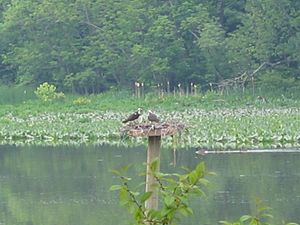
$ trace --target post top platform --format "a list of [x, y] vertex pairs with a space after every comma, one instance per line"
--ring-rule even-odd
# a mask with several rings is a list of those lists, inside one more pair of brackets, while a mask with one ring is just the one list
[[182, 124], [177, 123], [173, 122], [165, 122], [163, 123], [147, 123], [128, 125], [124, 127], [123, 127], [122, 131], [128, 135], [134, 137], [148, 137], [161, 136], [174, 135], [184, 129], [184, 125]]

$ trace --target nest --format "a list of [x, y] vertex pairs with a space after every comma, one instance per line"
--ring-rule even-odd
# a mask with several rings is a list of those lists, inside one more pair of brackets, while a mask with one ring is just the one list
[[126, 134], [130, 136], [137, 137], [144, 137], [159, 136], [176, 135], [174, 134], [179, 133], [185, 128], [184, 124], [182, 124], [174, 122], [164, 122], [162, 123], [148, 123], [136, 124], [128, 125], [122, 128], [121, 131], [122, 134]]

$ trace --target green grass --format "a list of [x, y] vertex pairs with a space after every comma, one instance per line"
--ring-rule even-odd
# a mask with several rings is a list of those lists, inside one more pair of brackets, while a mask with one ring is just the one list
[[[0, 116], [9, 113], [16, 115], [24, 115], [37, 114], [43, 112], [85, 112], [104, 111], [108, 110], [115, 111], [122, 111], [126, 112], [135, 110], [139, 107], [146, 109], [173, 111], [182, 111], [186, 109], [199, 108], [209, 110], [220, 109], [224, 108], [229, 109], [234, 109], [254, 106], [258, 108], [298, 107], [300, 107], [300, 94], [286, 93], [279, 93], [271, 95], [270, 93], [263, 93], [257, 92], [254, 96], [249, 89], [244, 94], [240, 91], [233, 91], [228, 94], [222, 94], [215, 92], [208, 92], [204, 94], [200, 94], [195, 96], [182, 96], [170, 94], [166, 94], [162, 97], [155, 93], [150, 93], [142, 98], [136, 98], [130, 93], [125, 91], [115, 92], [108, 92], [96, 95], [84, 96], [90, 101], [85, 104], [75, 104], [73, 101], [83, 96], [71, 95], [66, 95], [65, 99], [50, 103], [43, 103], [35, 97], [32, 89], [25, 94], [23, 89], [12, 89], [0, 87], [1, 99]], [[258, 99], [258, 96], [263, 96], [264, 100]]]
[[29, 87], [25, 87], [21, 86], [20, 87], [2, 86], [0, 84], [0, 105], [11, 104], [19, 104], [30, 99], [36, 99], [33, 89]]

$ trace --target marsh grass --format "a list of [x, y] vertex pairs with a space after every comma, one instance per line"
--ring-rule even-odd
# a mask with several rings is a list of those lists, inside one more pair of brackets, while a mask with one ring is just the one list
[[[96, 95], [80, 96], [67, 94], [65, 98], [50, 103], [41, 101], [36, 98], [32, 89], [22, 87], [16, 88], [12, 88], [0, 86], [0, 92], [1, 96], [0, 101], [0, 115], [4, 115], [9, 112], [19, 115], [25, 115], [35, 114], [43, 112], [93, 112], [96, 110], [104, 111], [108, 110], [115, 111], [133, 111], [140, 107], [146, 109], [173, 111], [183, 111], [190, 108], [199, 108], [208, 110], [223, 109], [234, 109], [246, 107], [268, 108], [287, 107], [300, 107], [300, 93], [295, 92], [273, 92], [273, 96], [270, 92], [257, 91], [254, 95], [250, 89], [243, 92], [238, 90], [227, 93], [213, 92], [200, 93], [196, 95], [174, 95], [173, 93], [160, 95], [154, 92], [148, 93], [143, 97], [139, 98], [135, 97], [130, 91], [110, 91]], [[85, 104], [75, 104], [80, 97], [86, 99]]]
[[[187, 124], [189, 132], [183, 135], [177, 147], [188, 147], [218, 149], [228, 149], [257, 148], [300, 147], [300, 102], [296, 94], [284, 93], [272, 96], [267, 94], [261, 95], [253, 95], [249, 89], [245, 93], [237, 92], [223, 94], [216, 92], [210, 92], [191, 96], [167, 94], [159, 96], [155, 93], [148, 93], [142, 98], [137, 98], [127, 91], [113, 92], [108, 92], [97, 95], [84, 96], [84, 104], [77, 104], [75, 100], [83, 96], [67, 95], [64, 99], [50, 103], [40, 101], [33, 96], [21, 97], [17, 100], [2, 100], [0, 111], [0, 139], [2, 143], [26, 142], [31, 143], [82, 143], [97, 143], [102, 142], [113, 144], [142, 144], [145, 140], [137, 139], [121, 139], [119, 130], [122, 126], [121, 121], [130, 113], [140, 107], [146, 111], [151, 108], [164, 120], [174, 120]], [[172, 146], [172, 139], [166, 137], [163, 142], [167, 146]], [[17, 89], [15, 96], [21, 96], [21, 90]]]
[[25, 101], [31, 100], [32, 99], [36, 99], [34, 92], [34, 89], [29, 87], [17, 86], [12, 87], [8, 86], [1, 86], [0, 84], [0, 105], [7, 104], [19, 104]]
[[[187, 132], [183, 132], [178, 139], [178, 143], [176, 147], [181, 148], [187, 147], [190, 148], [223, 149], [275, 148], [296, 147], [300, 147], [300, 110], [296, 108], [282, 109], [260, 109], [254, 108], [204, 110], [195, 108], [182, 111], [160, 111], [162, 121], [177, 121], [186, 124]], [[114, 145], [119, 145], [128, 144], [127, 140], [133, 145], [145, 144], [146, 139], [134, 138], [125, 138], [121, 136], [120, 128], [124, 125], [120, 122], [127, 116], [128, 112], [106, 111], [96, 111], [94, 112], [42, 112], [35, 115], [17, 116], [10, 113], [0, 117], [0, 141], [3, 143], [10, 143], [14, 141], [21, 141], [35, 143], [62, 143], [75, 142], [88, 144], [93, 143], [105, 142]], [[163, 145], [169, 147], [174, 147], [172, 138], [168, 136], [163, 138]]]

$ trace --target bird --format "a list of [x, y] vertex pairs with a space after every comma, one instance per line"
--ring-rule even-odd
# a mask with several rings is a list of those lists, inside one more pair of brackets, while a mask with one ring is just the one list
[[160, 122], [160, 121], [159, 117], [150, 110], [148, 112], [148, 120], [151, 122], [158, 122], [156, 123]]
[[139, 118], [139, 117], [142, 113], [142, 109], [140, 108], [138, 108], [138, 110], [130, 115], [128, 116], [129, 117], [121, 122], [125, 123], [130, 122], [135, 120]]

